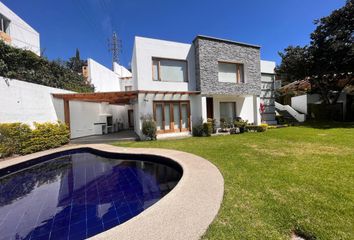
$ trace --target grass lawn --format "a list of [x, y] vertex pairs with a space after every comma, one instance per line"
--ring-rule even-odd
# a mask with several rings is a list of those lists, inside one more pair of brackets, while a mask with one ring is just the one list
[[116, 143], [117, 146], [136, 147], [168, 148], [192, 153], [203, 157], [217, 166], [223, 175], [225, 182], [225, 189], [223, 202], [218, 215], [205, 234], [204, 239], [289, 239], [293, 230], [307, 235], [309, 239], [354, 239], [354, 124], [338, 125], [333, 125], [329, 128], [323, 124], [315, 126], [303, 126], [269, 130], [264, 133], [252, 133], [204, 138], [191, 138], [176, 140], [168, 140], [149, 142], [130, 142]]

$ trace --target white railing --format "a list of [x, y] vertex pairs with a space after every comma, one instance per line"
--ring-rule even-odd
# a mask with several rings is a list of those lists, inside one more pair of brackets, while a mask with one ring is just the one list
[[293, 109], [291, 106], [287, 105], [283, 105], [277, 102], [275, 102], [275, 108], [279, 110], [280, 111], [286, 111], [299, 122], [304, 122], [306, 118], [306, 115], [304, 114], [302, 114]]

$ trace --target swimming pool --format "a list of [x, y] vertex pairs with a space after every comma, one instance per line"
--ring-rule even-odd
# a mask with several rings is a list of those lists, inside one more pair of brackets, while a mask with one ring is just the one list
[[176, 163], [168, 159], [159, 156], [107, 153], [87, 148], [61, 152], [29, 161], [0, 171], [0, 239], [83, 239], [97, 234], [119, 225], [137, 215], [155, 203], [173, 189], [182, 176], [182, 168]]

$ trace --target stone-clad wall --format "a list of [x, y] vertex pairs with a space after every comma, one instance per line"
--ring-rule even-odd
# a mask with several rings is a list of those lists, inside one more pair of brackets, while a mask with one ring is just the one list
[[[249, 46], [241, 44], [210, 39], [196, 38], [194, 42], [196, 58], [196, 78], [197, 82], [196, 86], [198, 91], [201, 91], [201, 94], [225, 94], [260, 95], [261, 91], [260, 55], [260, 47]], [[218, 82], [218, 61], [225, 61], [244, 63], [244, 69], [245, 83], [236, 84], [238, 83]]]

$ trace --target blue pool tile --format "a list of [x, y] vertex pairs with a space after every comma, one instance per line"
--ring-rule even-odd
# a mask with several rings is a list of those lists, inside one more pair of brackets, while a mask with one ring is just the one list
[[81, 221], [74, 224], [70, 225], [70, 232], [74, 232], [72, 233], [79, 232], [86, 232], [86, 221], [84, 220], [85, 221]]
[[104, 229], [102, 225], [98, 225], [94, 227], [88, 227], [87, 230], [87, 237], [90, 237], [95, 235], [103, 231]]
[[[76, 153], [72, 155], [60, 155], [60, 162], [55, 159], [49, 160], [45, 163], [30, 167], [31, 172], [25, 169], [25, 174], [14, 173], [9, 181], [2, 182], [2, 176], [0, 176], [0, 192], [2, 197], [11, 204], [16, 204], [16, 198], [21, 199], [19, 191], [24, 190], [23, 195], [32, 194], [43, 194], [43, 192], [36, 192], [40, 186], [45, 185], [52, 187], [52, 191], [59, 192], [59, 196], [54, 200], [47, 196], [43, 196], [37, 206], [41, 206], [36, 213], [39, 217], [33, 215], [29, 218], [22, 218], [23, 212], [19, 211], [19, 216], [13, 216], [7, 217], [7, 211], [0, 211], [0, 221], [3, 221], [5, 228], [0, 227], [0, 239], [12, 239], [16, 233], [16, 225], [24, 235], [24, 229], [28, 227], [28, 236], [20, 236], [27, 240], [56, 239], [84, 239], [116, 226], [132, 218], [157, 201], [169, 191], [161, 191], [157, 179], [162, 179], [157, 173], [162, 173], [169, 167], [158, 164], [147, 163], [143, 170], [133, 161], [124, 161], [112, 159], [107, 160], [89, 153]], [[177, 172], [161, 184], [173, 181], [178, 181], [181, 175]], [[33, 203], [24, 201], [20, 207], [24, 209], [31, 208]], [[24, 188], [23, 182], [31, 183], [32, 179], [41, 179], [40, 183], [30, 184]], [[11, 190], [18, 186], [23, 187], [16, 191], [17, 196], [12, 196]], [[33, 218], [40, 220], [32, 223]], [[156, 171], [156, 168], [161, 168], [161, 171]], [[8, 209], [12, 207], [5, 205]], [[173, 172], [170, 168], [168, 172]], [[54, 180], [57, 184], [52, 184]]]
[[104, 222], [103, 223], [104, 230], [107, 230], [119, 224], [119, 223], [118, 219], [115, 219], [110, 221]]
[[50, 239], [61, 240], [67, 239], [68, 238], [69, 228], [64, 228], [56, 231], [52, 231], [50, 234]]
[[48, 240], [49, 238], [49, 233], [46, 234], [38, 236], [31, 236], [31, 238], [29, 239], [34, 240]]
[[96, 227], [103, 226], [102, 220], [96, 217], [92, 218], [87, 219], [86, 224], [87, 222], [87, 228], [91, 228]]

